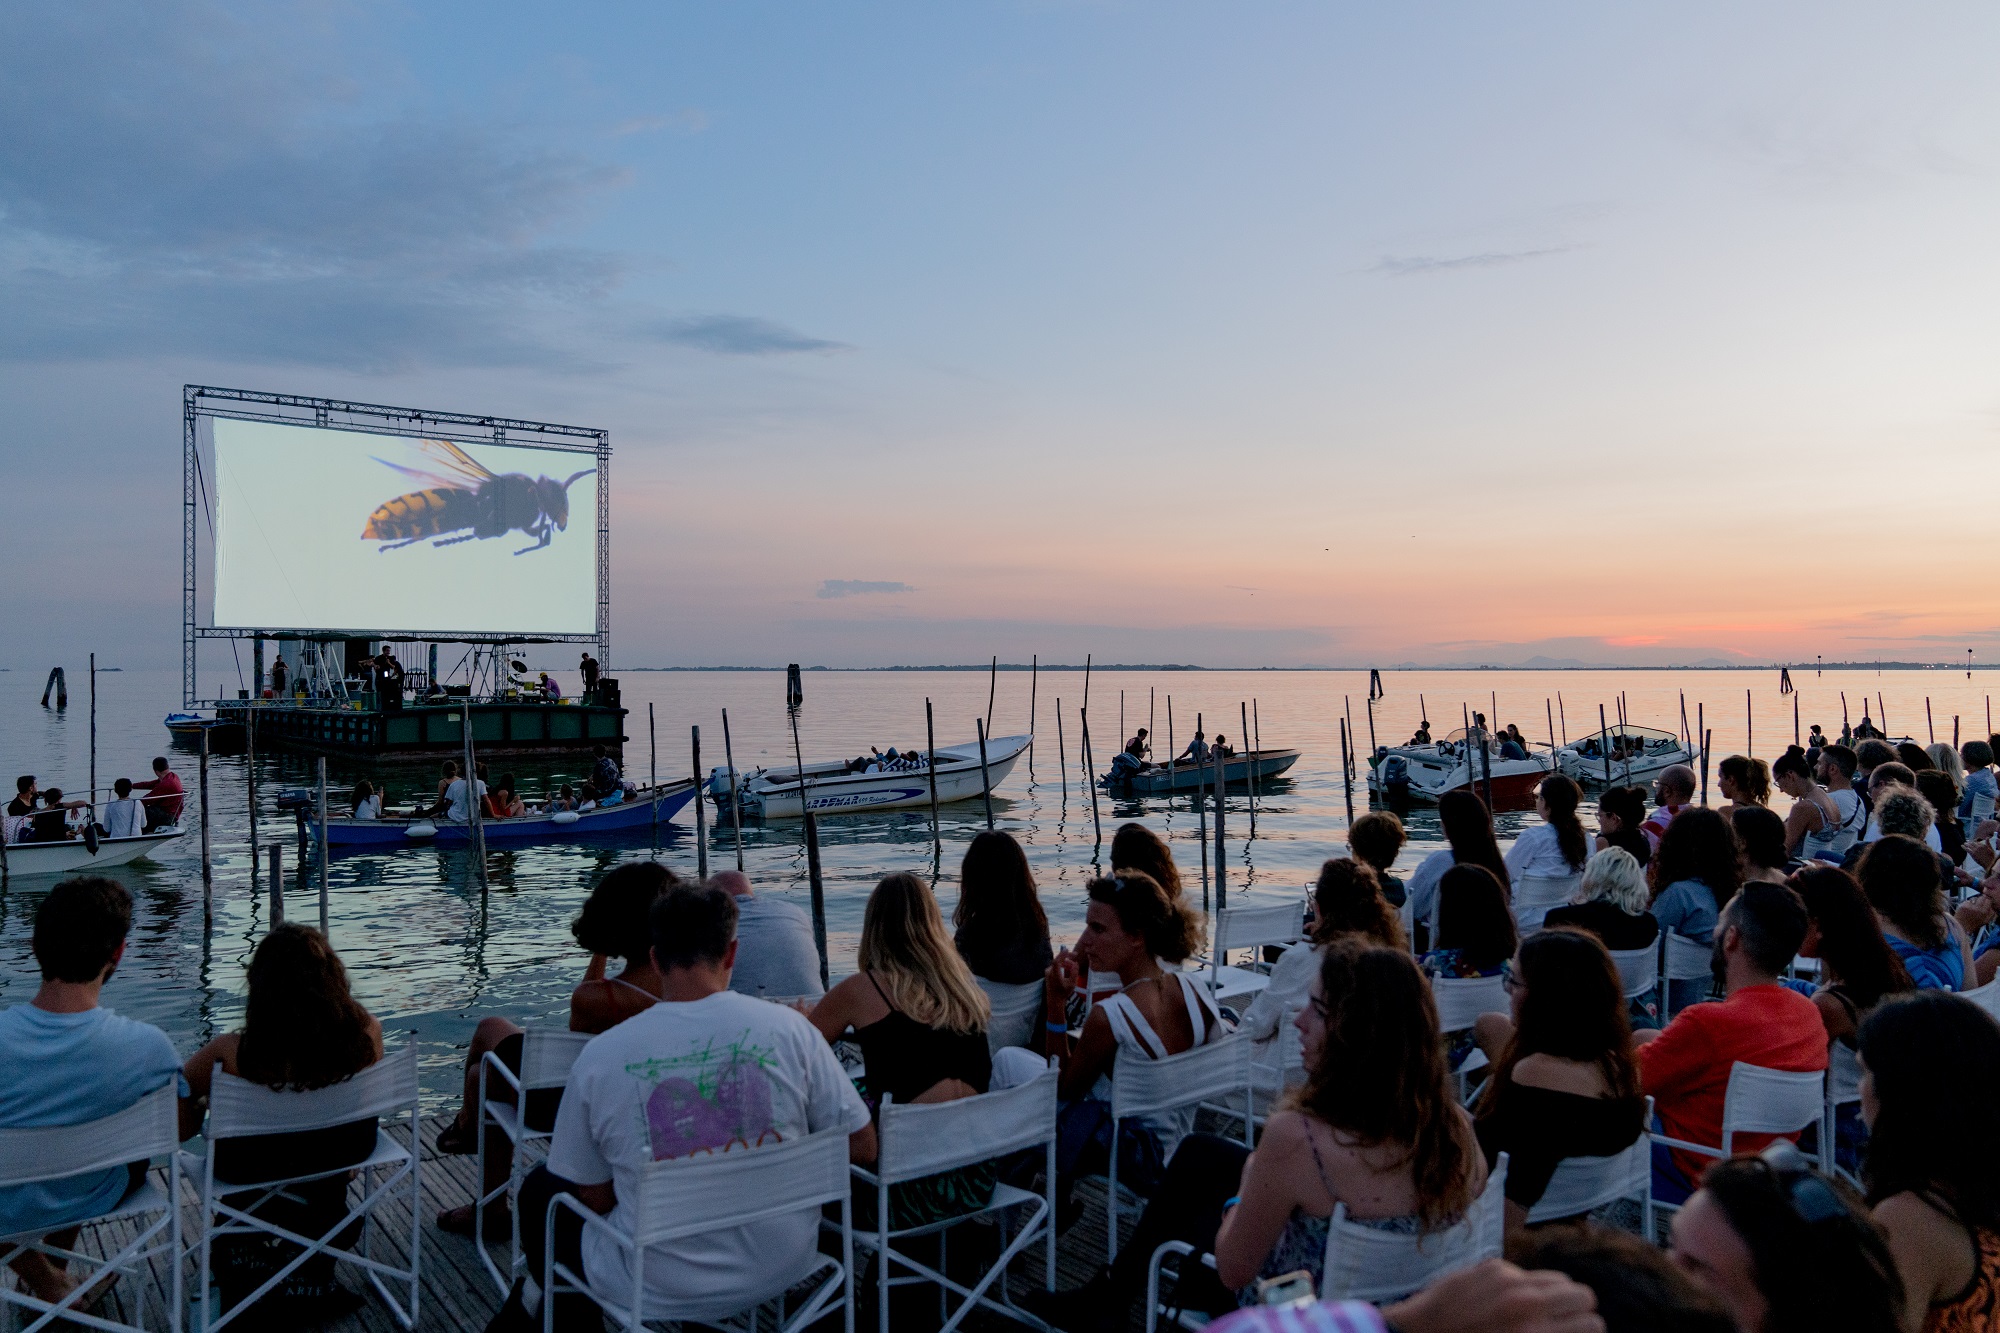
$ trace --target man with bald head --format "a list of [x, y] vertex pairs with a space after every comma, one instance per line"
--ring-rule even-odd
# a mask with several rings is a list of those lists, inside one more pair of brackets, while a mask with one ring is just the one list
[[810, 919], [800, 907], [783, 899], [756, 896], [748, 879], [741, 871], [725, 870], [711, 876], [707, 883], [728, 892], [737, 907], [737, 956], [728, 987], [737, 993], [768, 998], [819, 997], [824, 993]]
[[1654, 851], [1658, 850], [1661, 837], [1674, 818], [1693, 801], [1696, 783], [1695, 772], [1687, 765], [1677, 764], [1664, 769], [1656, 780], [1654, 794], [1657, 809], [1641, 826]]

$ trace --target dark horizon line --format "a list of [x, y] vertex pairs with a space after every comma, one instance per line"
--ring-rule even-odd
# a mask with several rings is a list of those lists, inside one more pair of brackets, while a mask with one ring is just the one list
[[[1201, 672], [1304, 672], [1325, 673], [1375, 670], [1404, 673], [1416, 671], [1476, 671], [1579, 672], [1650, 670], [1699, 671], [1784, 670], [1788, 671], [1939, 670], [1951, 671], [1993, 669], [2000, 664], [1982, 663], [1895, 661], [1788, 663], [1784, 662], [1719, 664], [1619, 664], [1535, 665], [1492, 663], [1468, 664], [1401, 664], [1380, 667], [1320, 665], [1294, 666], [1212, 667], [1195, 664], [1162, 663], [1050, 664], [1051, 671], [1099, 670]], [[919, 672], [1028, 672], [1038, 670], [1038, 664], [990, 663], [835, 667], [823, 665], [801, 666], [801, 671], [868, 673]], [[617, 671], [718, 673], [737, 672], [782, 672], [791, 664], [777, 665], [627, 666]]]

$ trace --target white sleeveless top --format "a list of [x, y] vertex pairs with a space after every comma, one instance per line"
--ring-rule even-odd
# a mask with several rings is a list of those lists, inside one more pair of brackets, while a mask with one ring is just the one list
[[1806, 834], [1801, 853], [1808, 859], [1822, 859], [1827, 856], [1838, 857], [1851, 847], [1865, 824], [1865, 808], [1858, 794], [1850, 790], [1829, 790], [1828, 795], [1843, 818], [1839, 824], [1829, 826], [1822, 810], [1820, 828]]
[[[1165, 1044], [1129, 997], [1122, 991], [1099, 1001], [1117, 1044], [1117, 1058], [1159, 1060], [1169, 1054]], [[1223, 1024], [1206, 993], [1191, 973], [1181, 972], [1162, 977], [1161, 986], [1178, 980], [1194, 1036], [1190, 1049], [1208, 1044], [1224, 1034]], [[1183, 1138], [1193, 1130], [1198, 1107], [1190, 1106], [1159, 1115], [1145, 1117], [1143, 1121], [1159, 1139], [1163, 1161], [1169, 1159]], [[1109, 1103], [1113, 1097], [1109, 1074], [1101, 1075], [1091, 1093], [1092, 1098]]]

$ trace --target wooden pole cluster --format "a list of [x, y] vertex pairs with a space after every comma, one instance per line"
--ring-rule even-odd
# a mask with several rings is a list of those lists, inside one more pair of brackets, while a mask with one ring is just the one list
[[744, 861], [741, 818], [737, 784], [737, 771], [733, 761], [733, 742], [726, 707], [721, 711], [725, 740], [725, 752], [728, 775], [730, 804], [730, 820], [734, 836], [736, 868], [740, 873], [744, 868]]
[[[695, 789], [694, 807], [697, 830], [698, 874], [703, 881], [709, 877], [708, 850], [704, 804], [702, 796], [702, 768], [699, 726], [695, 724], [692, 728], [692, 766]], [[658, 786], [656, 777], [654, 783], [654, 819], [657, 826]], [[649, 722], [651, 708], [649, 702]]]

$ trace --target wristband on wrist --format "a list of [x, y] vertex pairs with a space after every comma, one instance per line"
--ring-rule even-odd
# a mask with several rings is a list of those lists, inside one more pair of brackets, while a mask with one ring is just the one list
[[1240, 1195], [1230, 1197], [1224, 1201], [1223, 1206], [1225, 1211], [1237, 1205], [1240, 1201]]
[[1068, 1030], [1066, 1023], [1051, 1021], [1045, 1023], [1045, 1028], [1048, 1032], [1056, 1034], [1067, 1034]]

